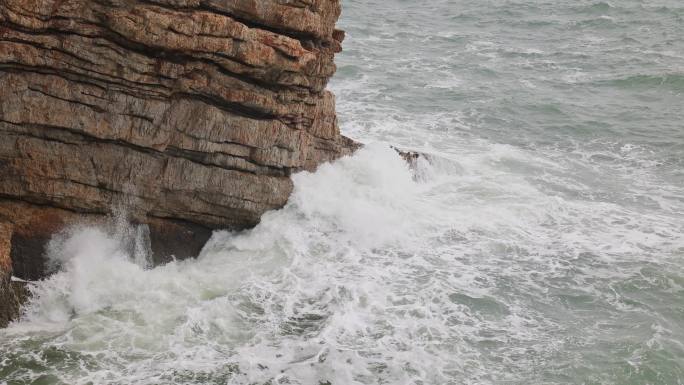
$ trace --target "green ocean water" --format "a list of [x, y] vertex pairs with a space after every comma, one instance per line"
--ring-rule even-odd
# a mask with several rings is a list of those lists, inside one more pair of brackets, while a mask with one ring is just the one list
[[[117, 229], [77, 228], [55, 239], [47, 257], [62, 264], [61, 272], [33, 286], [34, 298], [23, 319], [0, 333], [0, 385], [37, 384], [298, 384], [302, 385], [395, 384], [436, 385], [469, 384], [629, 384], [676, 385], [684, 383], [684, 3], [676, 1], [468, 1], [344, 0], [339, 27], [347, 31], [343, 52], [337, 56], [338, 71], [329, 88], [335, 93], [342, 132], [369, 145], [354, 156], [294, 177], [295, 191], [285, 209], [267, 214], [256, 229], [241, 234], [217, 232], [198, 258], [144, 270], [140, 255], [128, 255], [131, 228], [121, 224]], [[427, 153], [411, 170], [387, 144]]]

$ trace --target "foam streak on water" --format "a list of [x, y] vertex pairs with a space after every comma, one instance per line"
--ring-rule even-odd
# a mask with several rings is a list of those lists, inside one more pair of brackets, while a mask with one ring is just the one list
[[[55, 238], [48, 252], [60, 272], [32, 287], [34, 296], [23, 319], [0, 333], [0, 384], [334, 384], [684, 384], [684, 142], [683, 109], [684, 8], [676, 1], [569, 2], [436, 0], [429, 2], [347, 0], [341, 25], [349, 32], [333, 87], [344, 132], [370, 144], [353, 156], [294, 177], [295, 189], [285, 209], [266, 214], [257, 228], [243, 233], [216, 232], [198, 259], [148, 268], [139, 228], [75, 228]], [[419, 149], [432, 154], [412, 171], [387, 144]]]

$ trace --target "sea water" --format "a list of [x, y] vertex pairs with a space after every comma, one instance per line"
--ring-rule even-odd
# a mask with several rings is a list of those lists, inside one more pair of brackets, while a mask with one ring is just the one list
[[[33, 297], [23, 318], [0, 332], [0, 384], [128, 385], [165, 384], [424, 384], [684, 384], [684, 3], [678, 0], [621, 1], [463, 0], [344, 0], [340, 27], [348, 32], [332, 83], [343, 133], [368, 144], [354, 156], [294, 176], [295, 190], [285, 209], [265, 214], [259, 227], [243, 233], [217, 232], [198, 258], [146, 269], [145, 258], [129, 246], [134, 229], [76, 227], [54, 238], [47, 253], [60, 271], [32, 287]], [[427, 153], [412, 170], [388, 145]]]

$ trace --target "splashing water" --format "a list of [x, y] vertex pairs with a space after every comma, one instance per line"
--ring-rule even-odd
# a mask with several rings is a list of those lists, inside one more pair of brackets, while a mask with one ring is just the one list
[[[76, 227], [52, 240], [48, 256], [59, 269], [52, 277], [32, 285], [33, 298], [23, 319], [0, 332], [0, 384], [251, 384], [437, 384], [684, 384], [684, 194], [681, 73], [682, 4], [664, 0], [647, 5], [631, 0], [620, 2], [462, 1], [441, 0], [411, 4], [397, 0], [346, 1], [341, 25], [349, 32], [333, 85], [344, 131], [371, 144], [353, 156], [294, 177], [294, 192], [285, 208], [265, 215], [257, 228], [243, 233], [216, 232], [198, 258], [150, 268], [144, 245], [145, 231], [120, 224], [111, 228]], [[412, 171], [385, 142], [430, 152]]]
[[[420, 164], [416, 179], [405, 164], [387, 145], [370, 145], [353, 157], [322, 167], [316, 174], [296, 174], [294, 196], [283, 210], [266, 214], [258, 228], [242, 234], [216, 233], [199, 258], [146, 270], [124, 251], [119, 239], [98, 228], [81, 228], [52, 243], [51, 257], [62, 262], [63, 270], [33, 287], [34, 296], [24, 320], [3, 333], [1, 373], [13, 381], [31, 382], [48, 376], [64, 384], [161, 384], [360, 383], [446, 383], [464, 380], [482, 382], [581, 375], [582, 366], [571, 365], [582, 354], [600, 359], [605, 344], [624, 351], [624, 363], [613, 362], [614, 370], [646, 370], [676, 364], [682, 357], [682, 329], [673, 323], [676, 309], [661, 308], [644, 288], [659, 288], [660, 302], [681, 294], [684, 282], [673, 257], [684, 244], [674, 231], [683, 224], [665, 216], [638, 214], [608, 203], [580, 202], [549, 196], [520, 178], [498, 174], [490, 165], [503, 161], [535, 161], [513, 148], [497, 146], [478, 156], [464, 156], [461, 162], [446, 159]], [[636, 250], [646, 248], [666, 251], [660, 260], [644, 261]], [[472, 189], [478, 189], [486, 202], [474, 201]]]

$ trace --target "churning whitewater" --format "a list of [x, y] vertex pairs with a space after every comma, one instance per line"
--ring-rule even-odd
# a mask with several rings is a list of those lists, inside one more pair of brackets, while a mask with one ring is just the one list
[[[349, 32], [333, 84], [344, 132], [369, 145], [352, 156], [293, 177], [295, 188], [286, 208], [266, 214], [257, 228], [242, 233], [216, 232], [198, 258], [150, 268], [141, 231], [122, 220], [108, 228], [76, 227], [53, 238], [47, 254], [57, 273], [30, 286], [33, 296], [22, 319], [0, 333], [0, 385], [38, 384], [91, 385], [159, 384], [332, 385], [371, 384], [684, 384], [684, 172], [684, 8], [679, 1], [622, 2], [468, 1], [438, 0], [426, 2], [347, 0], [340, 25]], [[411, 169], [389, 145], [427, 152]]]

